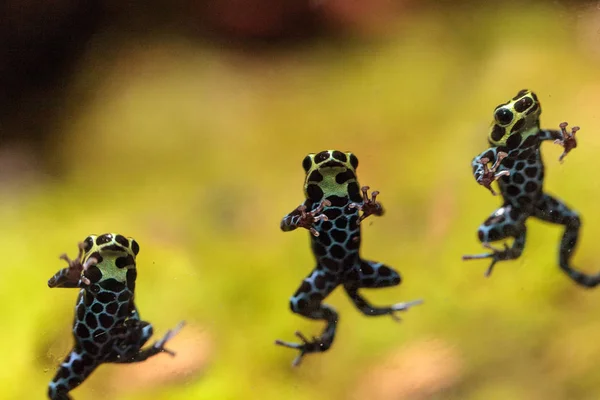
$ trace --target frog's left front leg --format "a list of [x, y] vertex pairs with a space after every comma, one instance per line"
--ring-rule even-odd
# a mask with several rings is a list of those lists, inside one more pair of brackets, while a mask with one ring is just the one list
[[600, 284], [600, 273], [592, 275], [585, 274], [574, 269], [570, 264], [570, 260], [573, 255], [578, 239], [581, 222], [580, 218], [577, 212], [571, 210], [561, 201], [549, 195], [544, 194], [541, 200], [537, 203], [533, 215], [538, 218], [551, 223], [565, 225], [565, 230], [559, 248], [559, 264], [561, 269], [576, 283], [585, 287], [592, 288]]
[[540, 141], [549, 140], [553, 140], [555, 144], [561, 145], [564, 149], [563, 153], [559, 156], [559, 161], [562, 162], [566, 155], [573, 149], [577, 147], [576, 132], [581, 129], [577, 126], [572, 127], [570, 134], [567, 130], [568, 122], [564, 122], [559, 125], [561, 130], [540, 130], [538, 136]]
[[[526, 227], [524, 223], [528, 215], [516, 208], [510, 205], [506, 205], [494, 212], [478, 229], [478, 237], [485, 247], [493, 251], [491, 253], [487, 253], [475, 255], [466, 255], [461, 258], [464, 260], [491, 258], [492, 261], [484, 276], [490, 276], [496, 263], [500, 261], [515, 259], [521, 255], [525, 245], [526, 235]], [[498, 241], [508, 237], [515, 237], [513, 244], [510, 248], [505, 244], [503, 249], [497, 249], [491, 246], [490, 242]]]
[[363, 297], [357, 292], [361, 288], [379, 288], [395, 286], [401, 282], [401, 278], [398, 272], [384, 264], [371, 261], [365, 261], [361, 260], [357, 268], [353, 268], [346, 276], [344, 286], [346, 292], [359, 310], [367, 316], [391, 315], [394, 320], [399, 320], [395, 313], [399, 311], [405, 311], [414, 305], [421, 304], [423, 300], [416, 300], [402, 303], [398, 303], [382, 307], [373, 306]]
[[380, 202], [379, 203], [376, 199], [379, 194], [379, 191], [373, 191], [370, 199], [368, 192], [370, 188], [367, 186], [363, 186], [361, 189], [363, 199], [362, 203], [353, 203], [349, 204], [348, 208], [355, 208], [362, 212], [362, 214], [359, 218], [357, 222], [359, 223], [366, 218], [371, 215], [381, 216], [384, 214], [384, 210]]

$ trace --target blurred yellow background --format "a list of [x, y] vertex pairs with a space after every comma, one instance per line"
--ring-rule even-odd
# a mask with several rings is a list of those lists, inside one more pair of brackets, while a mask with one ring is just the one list
[[[489, 261], [461, 261], [461, 255], [482, 252], [475, 230], [501, 202], [473, 180], [469, 161], [484, 150], [494, 108], [525, 88], [534, 90], [542, 101], [542, 127], [556, 129], [562, 120], [581, 127], [578, 147], [560, 164], [561, 147], [548, 143], [541, 147], [547, 167], [545, 187], [581, 213], [584, 227], [573, 265], [587, 272], [599, 271], [596, 239], [600, 234], [600, 180], [594, 178], [600, 167], [600, 6], [595, 3], [496, 2], [485, 5], [426, 2], [374, 17], [365, 25], [338, 26], [342, 35], [322, 35], [290, 45], [245, 47], [169, 33], [168, 29], [142, 35], [107, 29], [93, 35], [62, 88], [66, 99], [57, 107], [51, 90], [42, 96], [55, 118], [43, 147], [44, 163], [33, 159], [17, 140], [3, 143], [0, 162], [5, 167], [0, 190], [0, 250], [4, 264], [0, 290], [3, 350], [0, 371], [1, 399], [42, 399], [57, 367], [72, 345], [71, 329], [76, 290], [49, 290], [45, 282], [64, 264], [57, 258], [63, 251], [74, 257], [77, 243], [91, 233], [118, 232], [135, 238], [140, 244], [136, 297], [142, 318], [154, 324], [155, 340], [183, 319], [189, 324], [169, 345], [178, 356], [160, 355], [139, 365], [104, 365], [71, 394], [76, 399], [362, 400], [431, 399], [600, 399], [598, 291], [576, 287], [557, 267], [557, 251], [562, 228], [530, 219], [527, 246], [520, 260], [498, 264], [490, 280], [483, 277]], [[299, 368], [290, 368], [296, 352], [273, 345], [275, 339], [294, 340], [294, 330], [318, 335], [323, 324], [290, 313], [288, 300], [314, 265], [306, 231], [280, 232], [279, 219], [303, 201], [301, 160], [308, 153], [327, 149], [352, 150], [359, 159], [359, 182], [379, 191], [387, 215], [364, 221], [362, 255], [398, 268], [405, 281], [395, 288], [362, 291], [375, 305], [424, 298], [425, 304], [410, 310], [399, 324], [386, 317], [364, 318], [339, 289], [326, 299], [341, 315], [336, 342], [329, 352], [308, 356]]]

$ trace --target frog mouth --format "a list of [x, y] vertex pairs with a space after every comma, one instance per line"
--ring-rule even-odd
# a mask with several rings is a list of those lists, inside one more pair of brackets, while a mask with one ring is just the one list
[[319, 166], [319, 168], [337, 168], [344, 167], [346, 166], [342, 163], [338, 161], [330, 160]]
[[127, 252], [127, 250], [123, 247], [117, 244], [112, 244], [108, 246], [102, 248], [102, 252], [103, 251], [121, 252]]

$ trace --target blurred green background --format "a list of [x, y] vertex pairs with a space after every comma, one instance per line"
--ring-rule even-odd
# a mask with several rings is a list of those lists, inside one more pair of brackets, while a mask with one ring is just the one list
[[[588, 273], [599, 270], [596, 239], [600, 234], [600, 180], [593, 178], [600, 166], [600, 2], [477, 2], [359, 1], [288, 2], [278, 8], [266, 1], [236, 2], [153, 1], [143, 6], [86, 2], [82, 14], [57, 13], [77, 6], [65, 0], [51, 10], [10, 0], [12, 26], [2, 30], [11, 41], [3, 50], [0, 134], [0, 248], [4, 265], [0, 289], [3, 354], [0, 370], [1, 399], [42, 399], [59, 363], [69, 350], [76, 290], [49, 290], [45, 282], [64, 264], [57, 258], [63, 251], [75, 256], [77, 243], [91, 233], [120, 232], [139, 241], [137, 303], [143, 319], [153, 322], [156, 340], [182, 319], [189, 323], [170, 345], [178, 356], [160, 355], [140, 365], [104, 365], [71, 394], [77, 399], [259, 399], [263, 400], [532, 399], [600, 399], [598, 291], [578, 288], [557, 268], [557, 251], [562, 228], [530, 220], [526, 253], [517, 261], [500, 263], [489, 280], [483, 277], [488, 261], [461, 262], [461, 255], [482, 252], [475, 229], [501, 202], [475, 183], [468, 164], [484, 149], [493, 109], [525, 87], [536, 91], [542, 103], [542, 127], [555, 129], [562, 120], [581, 127], [578, 148], [559, 164], [560, 147], [549, 143], [542, 146], [547, 167], [546, 188], [580, 212], [584, 223], [574, 265]], [[360, 158], [359, 181], [378, 190], [387, 215], [364, 222], [362, 255], [394, 266], [405, 277], [401, 287], [362, 291], [371, 302], [381, 304], [424, 298], [425, 304], [410, 310], [399, 324], [386, 317], [366, 319], [339, 290], [327, 299], [341, 314], [337, 340], [329, 352], [307, 357], [299, 369], [289, 367], [296, 353], [273, 345], [275, 339], [293, 340], [297, 329], [308, 335], [320, 333], [323, 324], [290, 313], [288, 299], [314, 265], [306, 231], [282, 234], [278, 221], [303, 200], [301, 161], [306, 154], [332, 148], [352, 151]]]

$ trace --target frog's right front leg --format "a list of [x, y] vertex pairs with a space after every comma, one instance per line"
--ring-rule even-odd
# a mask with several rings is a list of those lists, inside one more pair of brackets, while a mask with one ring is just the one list
[[[507, 153], [503, 152], [497, 152], [497, 148], [490, 148], [476, 157], [472, 161], [473, 175], [478, 183], [488, 189], [493, 195], [497, 194], [491, 186], [493, 182], [502, 176], [511, 174], [506, 169], [496, 173], [500, 166], [503, 159], [507, 157]], [[488, 163], [492, 162], [493, 164], [491, 168], [488, 167]]]
[[[499, 261], [515, 259], [521, 255], [525, 245], [526, 235], [526, 227], [524, 223], [527, 215], [520, 210], [509, 205], [500, 208], [491, 215], [478, 229], [478, 237], [485, 247], [492, 250], [492, 253], [487, 253], [475, 255], [466, 255], [461, 258], [464, 260], [491, 258], [492, 261], [484, 276], [490, 276], [495, 265]], [[496, 249], [490, 245], [490, 242], [498, 241], [508, 237], [515, 237], [513, 244], [510, 248], [505, 244], [502, 250]]]
[[300, 354], [295, 359], [291, 365], [298, 366], [306, 354], [318, 352], [324, 352], [330, 348], [334, 340], [338, 318], [337, 312], [331, 307], [321, 302], [339, 284], [338, 278], [318, 267], [305, 279], [302, 284], [290, 300], [290, 306], [293, 312], [314, 320], [324, 320], [328, 323], [320, 337], [313, 337], [311, 341], [297, 330], [296, 335], [303, 343], [298, 343], [276, 340], [275, 344], [299, 350]]
[[329, 200], [324, 200], [313, 209], [307, 212], [314, 204], [312, 201], [308, 200], [284, 217], [281, 222], [280, 227], [283, 232], [294, 230], [299, 227], [307, 229], [311, 232], [313, 236], [318, 237], [319, 235], [318, 231], [313, 226], [313, 224], [321, 220], [325, 221], [328, 219], [326, 215], [322, 213], [325, 207], [332, 205]]
[[81, 288], [91, 284], [90, 280], [81, 273], [98, 262], [95, 258], [91, 257], [84, 264], [83, 261], [84, 250], [85, 243], [79, 243], [78, 248], [79, 249], [78, 256], [72, 260], [65, 254], [60, 255], [60, 259], [67, 262], [68, 266], [60, 270], [48, 280], [48, 286], [51, 288], [59, 287], [64, 288]]

